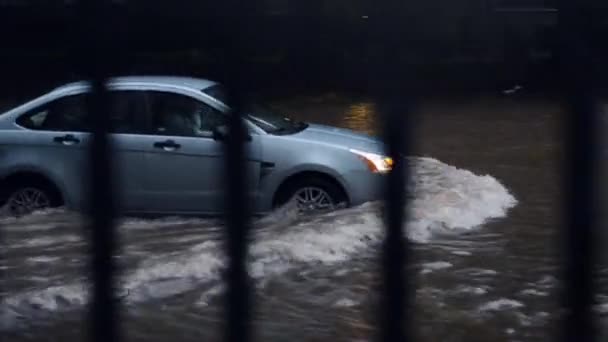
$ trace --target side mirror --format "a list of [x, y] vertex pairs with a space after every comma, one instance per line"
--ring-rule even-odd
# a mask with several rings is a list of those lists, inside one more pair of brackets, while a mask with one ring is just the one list
[[213, 139], [217, 141], [224, 141], [228, 136], [228, 127], [224, 125], [222, 125], [214, 128], [212, 132], [213, 136]]
[[[212, 132], [212, 136], [214, 140], [219, 141], [225, 141], [228, 137], [230, 133], [229, 132], [229, 127], [225, 125], [222, 125], [215, 127]], [[245, 137], [245, 141], [251, 141], [252, 139], [251, 135], [247, 132]]]

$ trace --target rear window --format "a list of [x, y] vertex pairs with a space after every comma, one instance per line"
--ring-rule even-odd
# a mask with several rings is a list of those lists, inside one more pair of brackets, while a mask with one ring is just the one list
[[78, 94], [64, 97], [39, 107], [26, 114], [19, 117], [16, 122], [23, 127], [35, 130], [62, 131], [88, 131], [86, 104], [85, 103], [85, 94]]

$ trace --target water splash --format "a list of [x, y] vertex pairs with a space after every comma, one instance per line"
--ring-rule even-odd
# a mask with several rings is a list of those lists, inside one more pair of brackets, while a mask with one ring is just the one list
[[[384, 235], [381, 203], [377, 202], [340, 210], [311, 217], [299, 217], [292, 204], [280, 209], [254, 222], [247, 263], [249, 275], [261, 285], [267, 279], [296, 268], [343, 264], [352, 259], [375, 255], [378, 246]], [[201, 297], [201, 304], [209, 302], [209, 297], [220, 292], [219, 283], [226, 264], [222, 240], [204, 240], [206, 229], [222, 230], [217, 221], [197, 219], [166, 218], [159, 220], [123, 220], [119, 228], [120, 233], [135, 234], [154, 239], [162, 239], [163, 246], [171, 252], [162, 254], [152, 250], [139, 262], [125, 272], [117, 296], [129, 305], [153, 299], [165, 298], [204, 287], [214, 289], [209, 295]], [[499, 181], [488, 175], [480, 176], [430, 158], [409, 158], [412, 169], [412, 178], [409, 184], [412, 199], [409, 203], [406, 230], [407, 238], [418, 243], [430, 242], [435, 234], [453, 234], [474, 229], [490, 219], [503, 217], [517, 201]], [[84, 282], [77, 281], [64, 285], [30, 289], [7, 297], [2, 303], [3, 317], [29, 317], [45, 312], [56, 312], [81, 307], [88, 299], [88, 285]], [[43, 223], [47, 214], [53, 216], [58, 224], [65, 225], [67, 221], [58, 218], [56, 211], [49, 214], [39, 213], [20, 219], [0, 222], [26, 227]], [[31, 237], [33, 242], [52, 242], [42, 237]], [[129, 242], [132, 248], [143, 242], [138, 238]], [[47, 225], [35, 231], [53, 233]], [[183, 247], [189, 236], [193, 243], [188, 247]], [[171, 235], [157, 233], [169, 230], [176, 232]], [[181, 233], [178, 228], [188, 226], [188, 231]], [[75, 243], [71, 235], [68, 243]], [[193, 227], [204, 227], [199, 230], [189, 228]], [[56, 239], [55, 243], [67, 242]]]

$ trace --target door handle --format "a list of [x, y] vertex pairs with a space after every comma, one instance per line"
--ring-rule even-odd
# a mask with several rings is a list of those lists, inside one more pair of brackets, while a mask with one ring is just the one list
[[172, 140], [167, 140], [165, 141], [160, 142], [156, 142], [152, 145], [156, 148], [159, 148], [164, 150], [167, 151], [172, 151], [180, 148], [182, 146], [181, 145]]
[[72, 145], [77, 144], [81, 141], [73, 135], [71, 134], [67, 134], [63, 136], [54, 137], [53, 140], [56, 143], [60, 143], [64, 145]]

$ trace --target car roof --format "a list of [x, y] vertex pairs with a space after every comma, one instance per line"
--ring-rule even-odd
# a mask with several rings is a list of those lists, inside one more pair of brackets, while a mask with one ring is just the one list
[[[178, 76], [124, 76], [120, 77], [113, 77], [108, 79], [108, 83], [114, 84], [137, 83], [186, 87], [196, 91], [200, 91], [209, 87], [217, 84], [217, 82], [201, 78]], [[80, 87], [89, 85], [89, 81], [77, 81], [79, 82], [74, 82], [63, 85], [54, 89], [56, 91], [64, 90], [68, 88]]]

